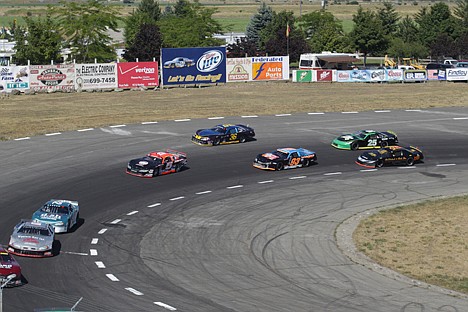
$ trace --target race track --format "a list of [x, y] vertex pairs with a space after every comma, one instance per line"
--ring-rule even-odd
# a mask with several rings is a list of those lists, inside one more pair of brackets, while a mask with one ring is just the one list
[[[370, 209], [434, 197], [466, 193], [468, 189], [468, 108], [435, 108], [428, 110], [353, 112], [265, 116], [244, 116], [197, 120], [165, 121], [52, 134], [14, 141], [0, 142], [0, 230], [0, 244], [7, 245], [13, 226], [50, 198], [79, 200], [83, 220], [73, 233], [57, 235], [61, 248], [60, 255], [47, 259], [15, 258], [20, 262], [27, 284], [20, 287], [5, 289], [3, 293], [4, 312], [32, 311], [36, 308], [70, 307], [82, 297], [77, 311], [176, 311], [199, 312], [213, 311], [263, 312], [278, 311], [389, 312], [468, 311], [467, 296], [449, 295], [432, 287], [419, 287], [417, 282], [391, 278], [350, 260], [343, 252], [348, 253], [347, 246], [338, 246], [335, 236], [336, 227], [353, 215]], [[353, 163], [360, 152], [340, 151], [330, 147], [330, 140], [342, 133], [362, 129], [393, 130], [398, 134], [401, 145], [418, 145], [425, 153], [425, 162], [410, 168], [393, 167], [376, 170], [365, 170]], [[188, 153], [189, 168], [180, 173], [144, 180], [124, 173], [128, 159], [142, 156], [148, 152], [168, 148]], [[274, 150], [279, 147], [305, 147], [318, 153], [318, 165], [279, 172], [265, 172], [252, 167], [252, 161], [258, 153]], [[245, 123], [255, 128], [258, 140], [242, 144], [202, 147], [192, 144], [189, 139], [196, 129], [209, 127], [220, 123]]]

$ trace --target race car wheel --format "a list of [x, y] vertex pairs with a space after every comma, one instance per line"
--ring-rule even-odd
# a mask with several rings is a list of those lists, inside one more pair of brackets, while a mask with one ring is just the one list
[[414, 158], [412, 157], [410, 157], [406, 160], [406, 164], [409, 166], [413, 166], [414, 164]]
[[382, 167], [384, 163], [382, 159], [379, 159], [376, 163], [376, 168], [381, 168]]
[[216, 146], [220, 144], [220, 139], [219, 138], [215, 138], [213, 141], [213, 146]]
[[357, 150], [359, 146], [358, 143], [359, 142], [352, 142], [350, 146], [351, 150]]
[[241, 138], [240, 136], [239, 142], [241, 143], [245, 143], [246, 142], [246, 138], [242, 136]]
[[308, 159], [304, 159], [303, 162], [303, 167], [309, 167], [310, 165], [310, 160]]
[[388, 146], [388, 141], [382, 141], [381, 143], [381, 147], [384, 148]]
[[154, 170], [153, 175], [153, 177], [161, 175], [161, 167], [158, 167], [158, 168]]
[[181, 165], [177, 164], [175, 167], [175, 172], [179, 172], [181, 169]]
[[284, 169], [284, 165], [281, 163], [277, 163], [276, 168], [277, 171], [280, 171]]

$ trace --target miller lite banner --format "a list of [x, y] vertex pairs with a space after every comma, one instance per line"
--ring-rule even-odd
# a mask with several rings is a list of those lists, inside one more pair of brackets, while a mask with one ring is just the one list
[[222, 83], [226, 82], [226, 47], [208, 47], [206, 48], [163, 48], [161, 53], [162, 75], [162, 85], [200, 84]]

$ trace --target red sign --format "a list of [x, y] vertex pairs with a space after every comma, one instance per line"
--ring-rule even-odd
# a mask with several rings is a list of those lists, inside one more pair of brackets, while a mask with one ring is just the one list
[[118, 88], [128, 89], [129, 88], [137, 88], [142, 86], [149, 87], [154, 87], [159, 85], [158, 62], [129, 62], [127, 63], [117, 63], [118, 71]]
[[317, 70], [317, 80], [318, 82], [323, 81], [331, 82], [332, 80], [332, 70]]

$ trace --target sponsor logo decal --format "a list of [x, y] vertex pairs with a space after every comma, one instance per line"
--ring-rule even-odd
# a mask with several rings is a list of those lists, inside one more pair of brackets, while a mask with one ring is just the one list
[[216, 50], [212, 50], [205, 52], [197, 61], [197, 69], [201, 72], [210, 72], [215, 70], [221, 63], [223, 59], [223, 55], [220, 51]]

